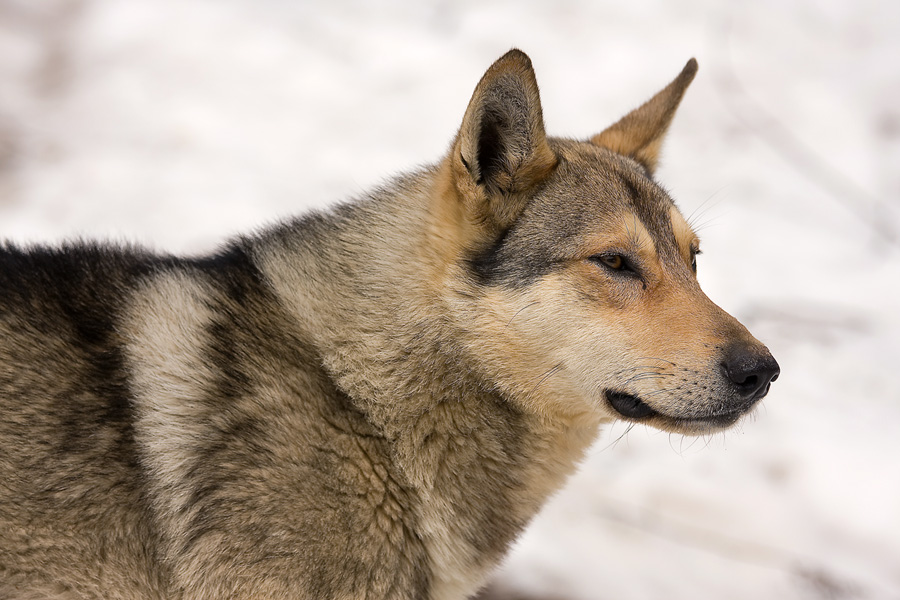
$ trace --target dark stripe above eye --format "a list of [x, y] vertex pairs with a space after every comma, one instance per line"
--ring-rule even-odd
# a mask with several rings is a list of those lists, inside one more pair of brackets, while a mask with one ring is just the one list
[[619, 179], [623, 186], [628, 191], [630, 199], [633, 201], [637, 201], [642, 195], [638, 187], [633, 181], [626, 177], [620, 175]]

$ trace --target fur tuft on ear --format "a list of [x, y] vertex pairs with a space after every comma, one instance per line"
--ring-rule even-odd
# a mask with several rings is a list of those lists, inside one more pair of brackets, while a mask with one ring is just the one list
[[692, 81], [698, 69], [697, 61], [691, 58], [681, 72], [670, 84], [641, 106], [628, 114], [613, 125], [591, 139], [592, 143], [609, 149], [637, 160], [652, 174], [656, 169], [663, 139], [678, 106], [687, 88]]
[[544, 128], [538, 88], [530, 59], [523, 52], [514, 49], [497, 60], [486, 72], [473, 93], [453, 148], [452, 160], [460, 167], [456, 171], [457, 186], [477, 221], [491, 223], [501, 229], [510, 225], [521, 209], [521, 200], [516, 196], [547, 176], [556, 165], [557, 159], [549, 147]]

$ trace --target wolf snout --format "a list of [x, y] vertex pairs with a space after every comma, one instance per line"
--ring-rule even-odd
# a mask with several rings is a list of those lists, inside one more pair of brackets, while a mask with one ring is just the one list
[[748, 403], [752, 403], [764, 397], [768, 392], [771, 383], [776, 380], [780, 373], [780, 367], [769, 351], [764, 347], [747, 344], [734, 344], [725, 351], [723, 361], [721, 365], [726, 378], [731, 382], [740, 398]]

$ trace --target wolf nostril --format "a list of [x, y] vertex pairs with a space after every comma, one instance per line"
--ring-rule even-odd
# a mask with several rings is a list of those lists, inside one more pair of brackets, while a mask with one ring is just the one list
[[780, 367], [773, 357], [765, 348], [761, 349], [757, 346], [737, 345], [731, 347], [725, 352], [725, 356], [722, 366], [726, 376], [735, 386], [740, 396], [748, 400], [757, 400], [767, 393], [770, 383], [776, 380], [780, 372]]

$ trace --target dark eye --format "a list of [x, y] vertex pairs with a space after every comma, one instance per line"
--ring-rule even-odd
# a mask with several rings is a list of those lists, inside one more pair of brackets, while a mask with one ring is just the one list
[[599, 264], [611, 271], [623, 274], [633, 275], [637, 274], [636, 270], [632, 267], [630, 261], [625, 257], [619, 254], [613, 253], [596, 255], [591, 256], [589, 260]]
[[692, 270], [696, 275], [697, 271], [697, 256], [702, 253], [699, 249], [693, 248], [691, 250], [691, 266]]

